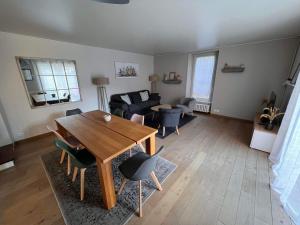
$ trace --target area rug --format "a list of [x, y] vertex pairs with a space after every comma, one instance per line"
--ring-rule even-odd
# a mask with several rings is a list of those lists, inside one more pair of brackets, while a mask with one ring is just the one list
[[[41, 157], [43, 165], [52, 188], [62, 214], [65, 221], [66, 225], [114, 225], [125, 224], [131, 217], [135, 215], [138, 208], [138, 182], [128, 182], [125, 187], [121, 195], [117, 197], [117, 204], [112, 210], [107, 210], [103, 208], [103, 204], [97, 169], [96, 166], [87, 169], [85, 177], [85, 199], [80, 202], [80, 180], [79, 175], [74, 183], [71, 182], [72, 176], [66, 176], [66, 161], [63, 165], [59, 164], [60, 155], [60, 151], [55, 151], [50, 153], [46, 154]], [[155, 172], [158, 179], [161, 183], [176, 169], [176, 165], [160, 156], [159, 156]], [[113, 173], [116, 192], [118, 190], [121, 184], [121, 175], [118, 169], [118, 167], [122, 161], [129, 157], [129, 153], [126, 152], [113, 160]], [[142, 194], [143, 198], [143, 203], [157, 190], [155, 185], [149, 176], [149, 180], [143, 181], [143, 190]], [[133, 152], [137, 152], [136, 148]]]
[[[158, 134], [157, 132], [156, 137], [158, 137], [162, 139], [166, 138], [168, 136], [176, 131], [175, 127], [166, 127], [165, 132], [165, 136], [162, 136], [162, 128], [161, 126], [158, 130]], [[185, 125], [190, 122], [197, 117], [195, 116], [190, 115], [186, 115], [182, 118], [180, 118], [179, 126], [178, 126], [179, 128]], [[145, 125], [152, 127], [157, 129], [159, 124], [158, 120], [155, 118], [153, 121], [151, 117], [147, 117], [145, 120]]]

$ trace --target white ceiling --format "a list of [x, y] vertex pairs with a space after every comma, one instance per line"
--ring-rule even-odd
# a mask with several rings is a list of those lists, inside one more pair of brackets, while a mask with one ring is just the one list
[[253, 0], [249, 1], [243, 0], [131, 0], [129, 5], [114, 5], [96, 2], [91, 0], [0, 0], [0, 30], [9, 32], [18, 33], [83, 44], [147, 54], [155, 54], [169, 52], [185, 52], [196, 51], [226, 45], [296, 36], [300, 35], [300, 0]]

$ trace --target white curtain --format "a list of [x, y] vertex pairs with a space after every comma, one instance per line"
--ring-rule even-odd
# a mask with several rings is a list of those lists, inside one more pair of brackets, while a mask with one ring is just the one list
[[285, 114], [280, 128], [271, 153], [269, 158], [274, 164], [272, 168], [275, 175], [275, 178], [271, 185], [272, 189], [278, 193], [281, 201], [286, 211], [294, 221], [296, 225], [300, 225], [300, 79], [300, 75], [292, 94]]

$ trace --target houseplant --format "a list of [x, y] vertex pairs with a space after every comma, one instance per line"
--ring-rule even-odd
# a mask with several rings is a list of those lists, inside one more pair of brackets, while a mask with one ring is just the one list
[[269, 120], [266, 124], [265, 127], [266, 129], [271, 130], [274, 128], [274, 123], [275, 119], [282, 115], [284, 115], [284, 113], [280, 113], [280, 109], [275, 107], [267, 107], [263, 109], [263, 113], [264, 112], [260, 117], [260, 119], [265, 118]]

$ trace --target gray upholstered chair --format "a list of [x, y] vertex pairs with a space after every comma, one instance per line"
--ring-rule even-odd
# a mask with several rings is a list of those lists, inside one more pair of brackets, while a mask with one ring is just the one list
[[196, 101], [194, 98], [187, 98], [183, 97], [182, 99], [181, 97], [179, 104], [175, 105], [178, 107], [182, 109], [182, 116], [183, 118], [185, 114], [189, 114], [192, 115], [193, 113], [193, 111]]
[[139, 183], [139, 217], [142, 217], [142, 180], [144, 180], [148, 179], [149, 175], [150, 175], [158, 190], [162, 191], [162, 188], [155, 174], [155, 169], [157, 162], [158, 157], [158, 153], [159, 153], [163, 150], [164, 146], [161, 146], [157, 152], [153, 155], [151, 156], [143, 152], [139, 152], [134, 155], [123, 162], [122, 163], [119, 167], [120, 172], [121, 172], [124, 177], [120, 188], [118, 192], [119, 196], [122, 192], [127, 181], [128, 180], [134, 181], [138, 181]]
[[56, 147], [66, 152], [70, 158], [72, 162], [72, 165], [74, 165], [74, 170], [72, 180], [72, 182], [74, 182], [76, 178], [78, 171], [79, 168], [80, 170], [80, 200], [82, 201], [84, 198], [84, 182], [85, 172], [87, 168], [92, 166], [96, 164], [96, 162], [95, 157], [86, 150], [82, 150], [78, 151], [74, 148], [72, 148], [64, 142], [56, 138], [55, 143]]
[[66, 112], [66, 116], [76, 115], [77, 114], [81, 114], [82, 113], [81, 109], [77, 108], [76, 109], [68, 110]]
[[165, 136], [165, 127], [175, 127], [177, 135], [179, 135], [178, 124], [179, 126], [180, 116], [182, 112], [182, 109], [178, 107], [174, 107], [176, 108], [168, 109], [160, 108], [159, 111], [159, 127], [162, 127], [162, 136]]

